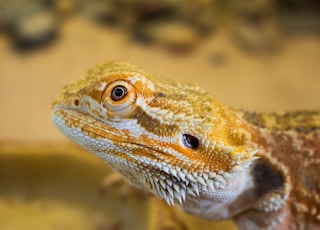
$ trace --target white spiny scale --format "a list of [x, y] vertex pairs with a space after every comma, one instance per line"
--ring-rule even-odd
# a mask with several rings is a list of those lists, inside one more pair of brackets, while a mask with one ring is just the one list
[[160, 180], [166, 180], [166, 179], [165, 175], [161, 174], [159, 176]]
[[173, 176], [177, 177], [177, 170], [173, 168], [170, 168], [170, 172]]
[[196, 182], [196, 181], [192, 175], [193, 174], [187, 173], [186, 175], [187, 179], [188, 179], [192, 182]]
[[[210, 139], [205, 139], [203, 144], [206, 150], [207, 149], [208, 149], [210, 145]], [[214, 148], [211, 149], [214, 150]], [[214, 146], [213, 145], [213, 147], [214, 147]]]
[[201, 125], [199, 124], [203, 123], [204, 120], [202, 118], [196, 117], [198, 118], [194, 118], [193, 121], [195, 125]]
[[252, 157], [260, 151], [258, 150], [253, 150], [249, 152], [250, 157]]
[[221, 152], [221, 144], [220, 143], [216, 143], [215, 146], [215, 151], [217, 152]]
[[226, 182], [222, 176], [218, 175], [215, 177], [215, 180], [219, 182], [224, 183]]
[[180, 177], [183, 182], [185, 179], [185, 174], [183, 172], [179, 171], [178, 172], [179, 179]]
[[231, 159], [235, 161], [239, 161], [240, 158], [243, 157], [244, 153], [243, 152], [239, 152], [237, 153], [231, 154]]
[[162, 164], [160, 162], [156, 162], [156, 166], [160, 169], [162, 168]]
[[179, 194], [181, 193], [179, 193], [175, 191], [174, 192], [174, 196], [178, 201], [181, 206], [183, 201], [182, 200], [182, 196]]
[[149, 187], [153, 189], [151, 190], [156, 190], [156, 188], [155, 181], [151, 178], [150, 177], [148, 184], [149, 182]]
[[193, 189], [197, 196], [199, 196], [199, 188], [197, 183], [192, 183], [192, 185]]
[[197, 196], [194, 190], [190, 188], [187, 188], [187, 190], [188, 194], [193, 195], [191, 196], [197, 197]]
[[157, 111], [157, 115], [161, 116], [162, 117], [170, 111], [166, 109], [159, 109], [161, 110]]
[[181, 195], [183, 201], [185, 201], [186, 197], [186, 190], [185, 189], [181, 189], [180, 191], [180, 195]]
[[161, 108], [157, 107], [149, 107], [145, 110], [148, 111], [150, 113], [154, 114], [158, 112]]
[[193, 121], [193, 116], [191, 115], [186, 115], [184, 119], [186, 121], [190, 123], [191, 123], [192, 119]]
[[217, 174], [214, 172], [209, 172], [209, 178], [215, 178]]
[[173, 206], [174, 204], [174, 196], [169, 196], [170, 201], [170, 205]]
[[172, 111], [170, 111], [164, 115], [164, 120], [172, 120], [173, 116], [174, 115]]
[[[203, 173], [202, 175], [203, 179], [206, 179], [204, 180], [208, 179], [208, 174], [207, 173]], [[204, 171], [205, 171], [205, 170], [204, 169]]]
[[222, 174], [222, 175], [225, 180], [229, 180], [233, 178], [233, 177], [230, 173], [226, 172]]
[[222, 151], [224, 154], [228, 154], [234, 150], [234, 148], [229, 146], [225, 146], [222, 148]]
[[257, 159], [259, 159], [259, 157], [253, 157], [246, 159], [239, 163], [239, 165], [240, 163], [242, 167], [247, 168], [252, 162], [253, 161]]
[[188, 173], [187, 169], [183, 168], [180, 170], [183, 174], [187, 174]]
[[179, 193], [180, 191], [180, 187], [177, 183], [173, 183], [173, 187], [175, 191]]
[[201, 130], [202, 132], [206, 132], [206, 133], [210, 132], [211, 128], [212, 130], [213, 125], [211, 123], [207, 122], [203, 122], [201, 125]]
[[166, 180], [167, 184], [171, 187], [173, 184], [174, 183], [170, 180]]
[[188, 183], [190, 182], [187, 183], [187, 181], [185, 185], [185, 183], [181, 183], [180, 186], [181, 188], [186, 189], [187, 188], [187, 184], [190, 184]]
[[204, 180], [201, 176], [198, 176], [197, 179], [198, 182], [204, 186], [206, 186], [206, 184]]
[[169, 168], [167, 166], [163, 166], [162, 169], [162, 170], [168, 174], [169, 174]]
[[178, 121], [183, 120], [185, 116], [185, 113], [179, 113], [177, 114], [176, 114], [173, 116], [173, 120]]
[[157, 191], [159, 191], [160, 198], [161, 197], [165, 199], [166, 197], [166, 193], [164, 189], [160, 188], [161, 189]]
[[251, 163], [251, 161], [244, 161], [246, 162], [240, 162], [239, 165], [240, 163], [243, 168], [247, 168]]
[[237, 165], [235, 166], [230, 170], [234, 173], [236, 173], [244, 171], [244, 168], [241, 166]]
[[156, 119], [162, 124], [163, 122], [163, 116], [158, 114], [156, 115], [158, 116], [153, 117]]
[[159, 180], [159, 182], [163, 189], [166, 189], [166, 184], [163, 180]]
[[167, 190], [171, 197], [172, 195], [173, 197], [173, 189], [169, 186], [166, 187]]
[[157, 114], [155, 113], [152, 113], [148, 114], [152, 119], [157, 119]]
[[167, 196], [165, 194], [164, 198], [168, 205], [171, 206], [171, 199]]
[[207, 186], [213, 191], [215, 191], [213, 184], [213, 180], [211, 179], [207, 179], [206, 182]]
[[159, 193], [160, 189], [160, 186], [158, 182], [159, 181], [155, 181], [155, 182], [154, 184], [156, 189]]
[[250, 157], [251, 162], [261, 158], [262, 157], [251, 156], [253, 157]]

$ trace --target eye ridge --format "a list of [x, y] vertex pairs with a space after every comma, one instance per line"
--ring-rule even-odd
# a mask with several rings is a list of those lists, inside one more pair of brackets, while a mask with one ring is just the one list
[[189, 134], [183, 134], [183, 138], [182, 140], [184, 145], [189, 148], [192, 149], [197, 149], [199, 146], [199, 139], [196, 137]]
[[125, 98], [128, 93], [128, 91], [126, 87], [119, 85], [113, 88], [111, 92], [111, 96], [112, 100], [117, 101], [121, 100], [121, 99]]

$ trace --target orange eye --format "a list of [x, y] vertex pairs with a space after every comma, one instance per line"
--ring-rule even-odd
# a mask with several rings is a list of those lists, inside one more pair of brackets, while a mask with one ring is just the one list
[[111, 94], [111, 99], [115, 101], [119, 101], [124, 98], [125, 98], [128, 93], [127, 89], [126, 88], [126, 87], [119, 85], [117, 86], [116, 86], [112, 89]]
[[102, 105], [106, 110], [107, 113], [111, 115], [112, 114], [115, 116], [125, 116], [132, 112], [135, 108], [136, 107], [135, 102], [137, 97], [135, 88], [129, 82], [122, 80], [118, 80], [108, 84], [106, 88], [103, 93], [102, 100]]

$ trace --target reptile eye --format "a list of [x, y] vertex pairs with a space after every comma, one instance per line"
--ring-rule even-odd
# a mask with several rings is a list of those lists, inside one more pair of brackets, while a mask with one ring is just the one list
[[182, 140], [184, 145], [189, 148], [192, 149], [197, 149], [199, 146], [199, 139], [191, 135], [187, 134], [183, 134], [183, 138]]
[[115, 80], [115, 81], [108, 83], [105, 88], [101, 97], [101, 105], [106, 111], [108, 117], [115, 117], [117, 118], [126, 116], [132, 112], [133, 112], [136, 107], [136, 100], [137, 96], [136, 92], [137, 92], [133, 85], [126, 81], [122, 80]]
[[112, 100], [117, 101], [118, 101], [124, 98], [128, 93], [127, 89], [123, 86], [116, 86], [112, 89], [111, 96]]

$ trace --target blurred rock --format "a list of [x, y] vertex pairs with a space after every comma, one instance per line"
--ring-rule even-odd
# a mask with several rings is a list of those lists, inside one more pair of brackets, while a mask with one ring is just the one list
[[281, 33], [279, 27], [279, 23], [275, 16], [275, 6], [273, 0], [244, 0], [240, 2], [234, 1], [231, 7], [232, 11], [233, 19], [231, 27], [231, 33], [232, 37], [236, 43], [242, 49], [247, 52], [262, 53], [267, 53], [274, 52], [278, 50], [281, 44]]
[[244, 24], [237, 23], [234, 27], [232, 36], [234, 40], [239, 47], [245, 51], [251, 53], [265, 53], [263, 54], [275, 52], [280, 48], [282, 40], [280, 32], [275, 25], [255, 26]]
[[122, 229], [121, 223], [120, 220], [115, 220], [105, 214], [106, 215], [96, 214], [95, 215], [90, 218], [93, 218], [89, 221], [92, 221], [94, 224], [96, 230], [118, 230]]
[[287, 34], [302, 35], [309, 34], [316, 35], [320, 35], [320, 10], [318, 13], [310, 14], [294, 14], [286, 12], [280, 15], [281, 21], [281, 25], [280, 25], [284, 32], [289, 33]]
[[176, 7], [177, 13], [182, 20], [192, 25], [199, 31], [201, 31], [202, 35], [206, 35], [218, 27], [220, 20], [221, 14], [220, 16], [221, 9], [220, 5], [219, 0], [200, 0], [196, 1], [190, 0], [184, 0], [182, 1], [175, 1], [178, 3]]
[[185, 52], [189, 51], [194, 48], [197, 43], [199, 39], [199, 35], [197, 31], [191, 26], [181, 22], [173, 22], [161, 21], [163, 22], [152, 23], [147, 26], [143, 27], [143, 36], [149, 40], [153, 41], [158, 44], [162, 45], [172, 51], [177, 52]]
[[64, 16], [69, 15], [77, 10], [79, 6], [79, 1], [77, 0], [55, 0], [53, 4], [53, 6], [55, 10], [59, 15], [60, 16]]
[[229, 32], [241, 49], [251, 52], [274, 52], [281, 46], [282, 38], [282, 32], [300, 34], [311, 33], [320, 34], [320, 5], [318, 0], [244, 0], [240, 1], [226, 0], [165, 0], [161, 1], [143, 0], [34, 0], [0, 0], [0, 30], [8, 33], [17, 47], [35, 47], [49, 44], [58, 33], [58, 24], [68, 16], [79, 12], [95, 22], [105, 26], [111, 26], [119, 28], [137, 40], [146, 44], [160, 44], [176, 52], [183, 52], [193, 49], [201, 39], [205, 38], [213, 32], [220, 29], [231, 28]]
[[4, 6], [5, 5], [3, 1], [0, 1], [0, 33], [2, 29], [3, 30], [6, 25], [6, 19], [5, 15], [6, 17]]
[[56, 17], [52, 12], [45, 10], [40, 11], [36, 12], [29, 15], [25, 15], [18, 18], [12, 23], [10, 31], [11, 37], [17, 48], [22, 49], [28, 49], [45, 45], [49, 43], [55, 39], [57, 35], [58, 31], [58, 21]]
[[121, 19], [121, 10], [118, 9], [116, 3], [115, 5], [115, 1], [95, 0], [88, 1], [84, 0], [80, 0], [80, 11], [85, 15], [99, 23], [105, 23], [109, 25], [117, 25]]
[[320, 1], [316, 0], [279, 0], [276, 2], [277, 10], [277, 17], [280, 19], [281, 27], [285, 32], [291, 35], [303, 35], [305, 34], [320, 35]]
[[35, 1], [31, 2], [20, 0], [14, 1], [6, 1], [1, 5], [0, 12], [1, 17], [2, 25], [8, 36], [11, 40], [14, 47], [20, 50], [27, 50], [49, 44], [57, 36], [58, 32], [58, 26], [59, 24], [57, 15], [45, 4], [48, 4], [48, 1]]
[[210, 52], [209, 59], [210, 63], [215, 66], [222, 66], [228, 63], [229, 60], [226, 54], [224, 53], [226, 52], [219, 51], [215, 51], [211, 53]]

